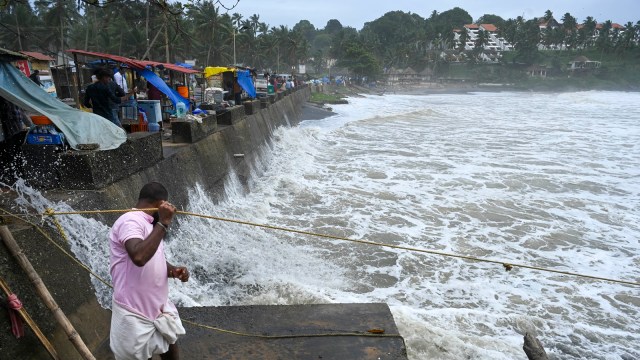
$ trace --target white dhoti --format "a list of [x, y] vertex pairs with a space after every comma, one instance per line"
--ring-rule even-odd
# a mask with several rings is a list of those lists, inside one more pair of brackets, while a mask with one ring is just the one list
[[152, 321], [145, 317], [136, 313], [130, 311], [113, 301], [112, 304], [112, 313], [110, 337], [110, 346], [115, 356], [116, 360], [147, 360], [155, 354], [162, 354], [167, 352], [170, 344], [174, 344], [179, 335], [184, 335], [186, 332], [175, 308], [169, 301], [165, 307], [165, 312]]

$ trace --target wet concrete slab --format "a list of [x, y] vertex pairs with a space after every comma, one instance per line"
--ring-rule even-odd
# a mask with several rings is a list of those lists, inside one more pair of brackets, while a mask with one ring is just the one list
[[[383, 303], [371, 304], [330, 304], [234, 306], [178, 308], [187, 334], [178, 340], [181, 359], [225, 359], [242, 360], [269, 359], [294, 360], [298, 359], [347, 360], [407, 360], [404, 340], [399, 334], [393, 317], [387, 305]], [[109, 350], [108, 338], [94, 354], [97, 359], [114, 359]], [[384, 335], [378, 335], [368, 332], [375, 329], [384, 331]], [[205, 327], [211, 327], [243, 334], [243, 335], [215, 330]]]
[[[366, 359], [407, 359], [404, 341], [398, 334], [397, 328], [388, 306], [382, 303], [369, 304], [272, 305], [184, 308], [179, 310], [188, 334], [179, 340], [181, 355], [184, 359]], [[226, 333], [192, 325], [190, 322], [242, 333], [277, 337], [265, 338]], [[367, 331], [381, 328], [386, 336], [377, 336]]]

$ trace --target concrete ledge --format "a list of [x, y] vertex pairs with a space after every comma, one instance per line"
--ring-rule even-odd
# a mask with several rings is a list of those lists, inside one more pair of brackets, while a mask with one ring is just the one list
[[37, 145], [23, 144], [20, 149], [24, 160], [24, 164], [22, 177], [26, 180], [29, 185], [37, 188], [48, 189], [58, 187], [60, 174], [57, 168], [60, 161], [60, 148], [55, 145]]
[[157, 163], [163, 159], [161, 133], [136, 132], [128, 135], [128, 140], [117, 149], [104, 151], [74, 151], [61, 154], [59, 169], [59, 187], [65, 189], [73, 189], [88, 190], [99, 189]]
[[245, 115], [251, 115], [256, 113], [260, 108], [260, 101], [258, 100], [250, 100], [243, 102], [243, 103], [245, 110]]
[[202, 124], [194, 121], [173, 121], [171, 124], [171, 129], [172, 141], [176, 143], [192, 143], [200, 140], [217, 130], [217, 118], [215, 114], [202, 118]]
[[137, 132], [128, 135], [127, 141], [118, 148], [113, 150], [99, 151], [70, 151], [62, 152], [57, 146], [43, 145], [22, 145], [21, 151], [25, 159], [23, 177], [27, 183], [40, 189], [51, 189], [55, 188], [85, 190], [99, 189], [114, 182], [137, 172], [162, 160], [162, 142], [160, 133]]
[[240, 120], [246, 117], [245, 107], [241, 105], [237, 105], [239, 106], [235, 106], [228, 108], [226, 112], [220, 114], [216, 114], [217, 118], [217, 125], [232, 125], [236, 123]]
[[[369, 329], [383, 329], [386, 334], [399, 334], [387, 304], [373, 303], [375, 304], [330, 304], [274, 306], [265, 305], [257, 306], [201, 307], [179, 309], [181, 318], [195, 323], [249, 334], [270, 335], [304, 335], [300, 337], [288, 338], [264, 338], [240, 336], [216, 331], [184, 323], [187, 334], [178, 340], [182, 357], [186, 359], [328, 359], [364, 359], [407, 360], [407, 355], [403, 337], [341, 336], [337, 334], [350, 333], [368, 334]], [[108, 356], [108, 344], [103, 344], [95, 354], [98, 359]], [[321, 334], [336, 334], [336, 336], [313, 336]]]

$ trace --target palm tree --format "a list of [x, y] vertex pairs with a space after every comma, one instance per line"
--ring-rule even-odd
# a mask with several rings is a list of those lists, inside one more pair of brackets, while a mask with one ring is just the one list
[[38, 37], [32, 31], [33, 27], [37, 24], [37, 20], [31, 7], [28, 2], [22, 3], [15, 1], [9, 3], [7, 7], [0, 14], [0, 24], [2, 24], [0, 28], [0, 46], [11, 49], [24, 50], [28, 50], [32, 48], [39, 47]]
[[630, 21], [625, 24], [624, 29], [624, 35], [622, 39], [623, 47], [626, 50], [632, 49], [635, 43], [636, 39], [638, 35], [636, 32], [636, 28], [631, 21]]
[[611, 32], [612, 26], [612, 21], [608, 20], [603, 23], [601, 28], [599, 31], [598, 37], [596, 40], [596, 47], [603, 52], [610, 49], [612, 44]]
[[481, 51], [484, 47], [486, 45], [489, 43], [489, 38], [485, 31], [483, 30], [478, 30], [478, 35], [475, 40], [474, 46], [474, 50], [479, 51]]
[[562, 16], [563, 25], [562, 27], [564, 31], [564, 39], [563, 41], [567, 49], [571, 49], [576, 46], [577, 38], [577, 22], [576, 18], [571, 15], [571, 14], [567, 12]]
[[459, 39], [459, 50], [465, 50], [466, 44], [466, 43], [469, 39], [469, 32], [467, 28], [465, 27], [463, 27], [460, 33]]
[[192, 19], [195, 32], [195, 37], [199, 42], [203, 50], [201, 61], [206, 66], [213, 64], [222, 59], [216, 51], [222, 48], [222, 43], [220, 35], [222, 25], [222, 18], [219, 12], [219, 8], [215, 6], [215, 3], [211, 1], [204, 1], [197, 4], [194, 8], [189, 10], [188, 15]]
[[34, 4], [38, 10], [38, 15], [42, 20], [42, 25], [37, 31], [44, 44], [49, 44], [46, 49], [55, 52], [63, 53], [68, 47], [70, 28], [76, 21], [79, 15], [76, 9], [75, 1], [67, 0], [58, 0], [54, 1], [35, 1]]
[[579, 32], [579, 42], [583, 48], [587, 48], [593, 45], [593, 37], [594, 37], [597, 24], [593, 17], [589, 16], [584, 20], [583, 25]]

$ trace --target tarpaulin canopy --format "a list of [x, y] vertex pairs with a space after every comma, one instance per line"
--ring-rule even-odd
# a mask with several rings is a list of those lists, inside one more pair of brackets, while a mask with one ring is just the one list
[[204, 70], [204, 77], [206, 78], [225, 72], [235, 72], [237, 68], [227, 67], [223, 67], [217, 66], [219, 67], [206, 67]]
[[242, 70], [237, 68], [231, 67], [206, 67], [204, 70], [204, 74], [205, 78], [217, 75], [224, 72], [234, 72], [237, 79], [238, 83], [247, 93], [250, 97], [255, 98], [256, 96], [256, 91], [251, 74], [250, 70]]
[[187, 110], [191, 106], [189, 101], [180, 95], [173, 89], [166, 84], [161, 78], [149, 69], [133, 69], [138, 73], [146, 79], [150, 83], [167, 96], [176, 107], [178, 102], [182, 102]]
[[247, 93], [251, 98], [256, 98], [256, 90], [253, 81], [252, 77], [249, 70], [237, 70], [236, 75], [237, 73], [237, 79], [238, 83]]
[[46, 116], [63, 132], [71, 148], [78, 150], [78, 144], [99, 144], [99, 150], [109, 150], [117, 148], [126, 141], [126, 132], [108, 120], [98, 115], [73, 108], [53, 97], [23, 74], [8, 62], [0, 61], [0, 95], [12, 103], [26, 110]]

